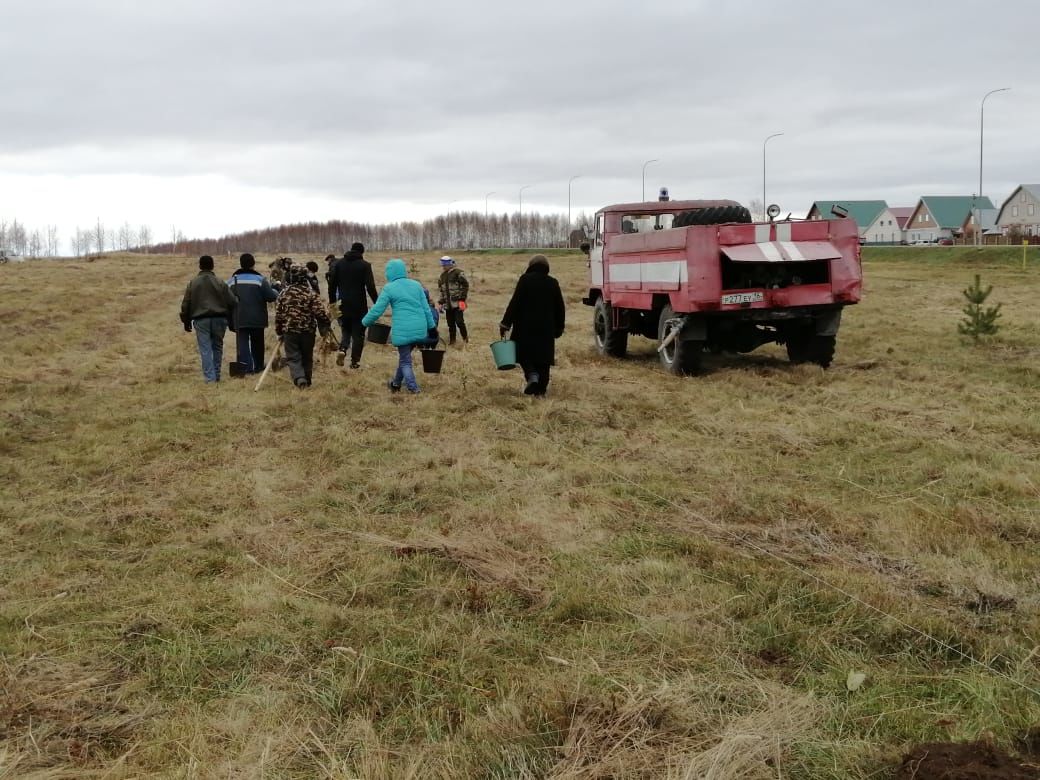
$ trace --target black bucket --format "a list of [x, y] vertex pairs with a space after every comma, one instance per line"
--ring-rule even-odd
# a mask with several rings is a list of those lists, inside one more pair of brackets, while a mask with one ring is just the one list
[[367, 332], [367, 341], [379, 344], [387, 344], [390, 338], [391, 328], [385, 324], [375, 323], [368, 327]]
[[422, 357], [423, 369], [424, 373], [429, 373], [436, 374], [441, 372], [445, 351], [442, 349], [424, 349], [419, 351]]

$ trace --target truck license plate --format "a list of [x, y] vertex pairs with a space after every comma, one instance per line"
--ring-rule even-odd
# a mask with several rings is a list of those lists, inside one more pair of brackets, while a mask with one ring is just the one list
[[760, 291], [759, 292], [737, 293], [723, 295], [720, 302], [724, 305], [731, 304], [738, 304], [760, 302], [764, 301], [764, 293]]

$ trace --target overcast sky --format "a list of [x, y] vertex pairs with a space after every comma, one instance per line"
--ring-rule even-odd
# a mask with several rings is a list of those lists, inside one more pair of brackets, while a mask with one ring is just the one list
[[762, 198], [762, 139], [782, 131], [768, 146], [768, 199], [799, 215], [817, 198], [881, 198], [893, 205], [912, 205], [921, 194], [971, 194], [978, 188], [979, 102], [988, 89], [1012, 87], [986, 102], [985, 192], [998, 203], [1019, 183], [1040, 181], [1040, 4], [1035, 0], [846, 3], [565, 0], [444, 0], [438, 3], [415, 0], [4, 0], [0, 36], [0, 219], [17, 219], [32, 228], [57, 223], [65, 236], [78, 224], [148, 224], [165, 241], [174, 225], [189, 237], [212, 236], [285, 222], [334, 219], [392, 221], [463, 209], [483, 210], [488, 191], [491, 209], [516, 211], [519, 187], [526, 185], [524, 209], [567, 211], [567, 179], [574, 175], [573, 210], [640, 199], [642, 162], [658, 158], [647, 170], [647, 195], [666, 184], [675, 198]]

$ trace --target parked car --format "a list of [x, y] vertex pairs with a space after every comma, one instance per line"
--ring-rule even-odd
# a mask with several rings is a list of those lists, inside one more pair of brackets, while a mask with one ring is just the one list
[[936, 244], [943, 246], [953, 246], [954, 242], [952, 238], [943, 237], [937, 240]]

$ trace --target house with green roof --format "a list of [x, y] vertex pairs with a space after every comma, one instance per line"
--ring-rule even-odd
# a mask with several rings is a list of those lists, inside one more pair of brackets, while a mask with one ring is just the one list
[[967, 224], [973, 224], [971, 219], [976, 210], [993, 210], [994, 206], [988, 197], [969, 196], [924, 196], [920, 198], [906, 226], [906, 239], [911, 243], [922, 241], [932, 242], [944, 238], [953, 238], [961, 236]]
[[866, 230], [888, 206], [885, 200], [836, 200], [834, 201], [815, 201], [806, 216], [806, 220], [827, 220], [837, 218], [832, 211], [836, 206], [847, 212], [848, 217], [855, 220], [859, 229], [860, 238], [865, 239]]

